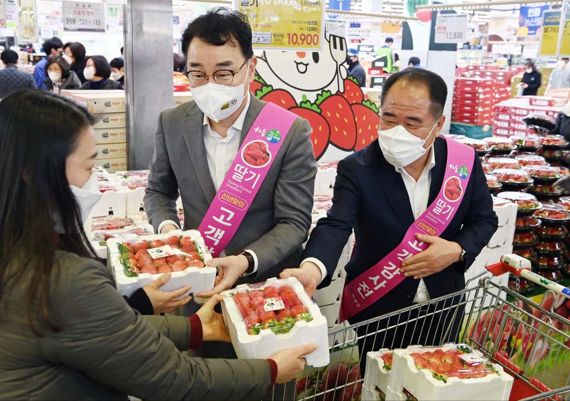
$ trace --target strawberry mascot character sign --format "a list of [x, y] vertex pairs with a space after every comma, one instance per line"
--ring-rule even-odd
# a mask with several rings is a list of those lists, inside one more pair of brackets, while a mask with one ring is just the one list
[[346, 59], [346, 39], [330, 34], [322, 52], [263, 51], [258, 57], [257, 75], [250, 89], [259, 99], [279, 105], [307, 120], [313, 129], [312, 136], [313, 148], [316, 159], [338, 160], [344, 157], [346, 153], [359, 150], [376, 140], [380, 119], [377, 106], [366, 98], [361, 88], [353, 78], [348, 76], [344, 63]]

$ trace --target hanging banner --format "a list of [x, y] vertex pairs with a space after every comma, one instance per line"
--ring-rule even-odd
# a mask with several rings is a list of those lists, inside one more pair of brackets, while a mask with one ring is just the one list
[[253, 45], [256, 50], [298, 50], [317, 51], [321, 49], [324, 36], [324, 13], [325, 9], [323, 0], [234, 0], [235, 9], [247, 15], [253, 31]]
[[105, 5], [102, 3], [95, 3], [76, 1], [63, 1], [63, 17], [64, 31], [83, 32], [105, 32]]
[[36, 15], [36, 4], [35, 0], [19, 0], [19, 14], [18, 24], [19, 40], [26, 42], [35, 42], [37, 39], [37, 32], [38, 34]]
[[467, 15], [455, 14], [438, 14], [436, 21], [435, 36], [434, 43], [444, 44], [463, 43], [467, 40]]
[[[561, 11], [548, 11], [544, 13], [544, 21], [540, 49], [540, 56], [566, 56], [570, 55], [570, 19], [566, 19], [563, 26], [563, 30], [561, 38], [560, 50], [558, 55], [558, 42], [560, 27]], [[565, 8], [565, 13], [568, 12]]]
[[351, 1], [352, 0], [329, 0], [328, 8], [333, 10], [350, 11]]
[[519, 26], [522, 27], [526, 27], [528, 30], [528, 36], [533, 36], [537, 35], [538, 29], [542, 26], [544, 13], [549, 9], [549, 5], [534, 5], [522, 6], [520, 7]]

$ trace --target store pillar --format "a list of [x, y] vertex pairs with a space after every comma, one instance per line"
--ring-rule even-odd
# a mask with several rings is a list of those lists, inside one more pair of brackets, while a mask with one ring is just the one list
[[173, 85], [172, 81], [173, 61], [172, 38], [172, 13], [173, 9], [172, 0], [128, 0], [125, 12], [125, 49], [124, 53], [126, 64], [126, 84], [127, 104], [129, 169], [147, 169], [152, 156], [154, 147], [154, 136], [160, 112], [173, 106]]

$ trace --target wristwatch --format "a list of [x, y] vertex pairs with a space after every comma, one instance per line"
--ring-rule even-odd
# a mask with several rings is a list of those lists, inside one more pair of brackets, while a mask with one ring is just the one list
[[239, 255], [241, 255], [245, 256], [248, 262], [248, 267], [246, 271], [242, 276], [243, 277], [249, 276], [250, 275], [254, 273], [255, 263], [255, 261], [253, 257], [250, 252], [244, 251]]
[[464, 262], [465, 260], [466, 251], [463, 248], [460, 255], [459, 263], [460, 262]]

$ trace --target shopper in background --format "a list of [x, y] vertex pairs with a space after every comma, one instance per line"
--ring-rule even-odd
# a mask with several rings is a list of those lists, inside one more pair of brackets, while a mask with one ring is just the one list
[[525, 63], [525, 71], [522, 78], [522, 82], [519, 83], [519, 87], [522, 91], [521, 96], [536, 96], [539, 89], [542, 83], [542, 75], [537, 69], [535, 63], [531, 59], [527, 59]]
[[125, 75], [124, 60], [121, 58], [115, 58], [110, 61], [111, 72], [111, 79], [120, 83], [122, 88], [124, 89]]
[[[480, 161], [469, 148], [438, 136], [446, 121], [443, 112], [447, 96], [447, 86], [440, 76], [427, 70], [408, 68], [389, 77], [383, 87], [379, 141], [339, 162], [334, 191], [333, 204], [326, 217], [320, 220], [311, 234], [300, 269], [286, 269], [281, 277], [296, 276], [311, 294], [316, 287], [329, 285], [343, 248], [354, 228], [356, 242], [351, 260], [346, 267], [347, 277], [342, 305], [344, 316], [353, 324], [461, 290], [465, 287], [464, 274], [497, 229], [497, 219]], [[376, 347], [402, 348], [412, 344], [439, 344], [457, 339], [463, 313], [448, 300], [444, 312], [442, 304], [430, 305], [419, 312], [415, 310], [405, 317], [411, 324], [386, 331], [386, 337], [375, 343]], [[463, 170], [464, 197], [460, 204], [451, 204], [439, 195], [445, 176], [453, 172], [449, 168], [450, 146], [454, 146], [453, 156], [458, 149], [473, 160], [474, 165], [459, 165], [456, 174]], [[446, 227], [436, 236], [418, 234], [412, 241], [402, 243], [407, 232], [428, 209], [434, 215], [445, 211]], [[349, 309], [353, 295], [371, 302], [367, 307]], [[362, 356], [373, 347], [373, 341], [359, 344]], [[401, 281], [390, 290], [384, 291], [383, 286], [395, 277]], [[377, 332], [397, 322], [387, 320], [374, 327]], [[422, 252], [415, 248], [419, 242], [429, 246]], [[363, 285], [356, 289], [350, 283], [357, 278]], [[390, 260], [393, 251], [399, 253], [395, 263]], [[328, 273], [323, 277], [320, 272], [326, 268]], [[358, 334], [364, 335], [366, 324]], [[458, 211], [450, 216], [451, 209]], [[368, 270], [375, 265], [375, 272]]]
[[77, 76], [80, 80], [83, 85], [87, 80], [84, 75], [84, 70], [86, 66], [86, 50], [83, 44], [79, 42], [68, 42], [63, 46], [64, 56], [65, 60], [70, 64], [71, 69]]
[[546, 94], [553, 89], [557, 89], [570, 88], [570, 69], [568, 66], [569, 58], [561, 58], [558, 62], [556, 68], [552, 72], [549, 78], [549, 82], [546, 90]]
[[408, 62], [408, 68], [421, 68], [421, 60], [417, 57], [413, 56], [412, 58], [411, 56]]
[[560, 111], [557, 117], [556, 126], [552, 133], [554, 134], [563, 135], [566, 140], [570, 143], [570, 101]]
[[59, 94], [61, 90], [81, 89], [82, 84], [75, 72], [70, 69], [70, 66], [64, 57], [58, 56], [56, 57], [50, 58], [46, 66], [48, 74], [48, 78], [46, 85], [49, 91]]
[[37, 87], [42, 90], [48, 90], [46, 85], [46, 81], [48, 78], [46, 68], [47, 63], [49, 58], [59, 56], [62, 54], [63, 48], [63, 44], [61, 40], [57, 37], [53, 37], [47, 40], [43, 43], [42, 50], [47, 56], [35, 65], [34, 73], [34, 77]]
[[183, 55], [177, 54], [179, 53], [174, 53], [173, 56], [173, 71], [182, 73], [185, 71], [186, 65], [186, 61]]
[[[0, 102], [0, 317], [0, 394], [3, 399], [101, 399], [127, 400], [127, 394], [143, 399], [184, 400], [260, 399], [273, 382], [280, 383], [294, 378], [305, 366], [304, 355], [314, 350], [313, 344], [274, 354], [269, 360], [217, 360], [195, 359], [181, 352], [209, 340], [229, 340], [222, 316], [213, 310], [222, 297], [213, 297], [193, 317], [169, 316], [143, 317], [129, 308], [116, 289], [112, 272], [96, 260], [83, 229], [82, 215], [87, 215], [98, 199], [98, 192], [92, 189], [96, 150], [92, 116], [69, 100], [40, 91], [20, 91]], [[61, 228], [56, 231], [56, 220]]]
[[0, 54], [0, 58], [6, 67], [2, 70], [0, 70], [0, 99], [2, 99], [14, 92], [23, 89], [36, 89], [37, 87], [34, 79], [32, 75], [23, 71], [21, 71], [17, 68], [18, 58], [19, 58], [18, 53], [12, 50], [5, 50]]
[[347, 53], [348, 74], [353, 77], [358, 81], [360, 87], [366, 87], [366, 72], [362, 66], [359, 62], [358, 50], [354, 49], [349, 49]]
[[84, 75], [87, 80], [88, 81], [83, 84], [82, 89], [93, 90], [118, 90], [122, 89], [121, 84], [113, 80], [109, 79], [111, 75], [111, 67], [105, 57], [101, 56], [92, 56], [87, 59]]

